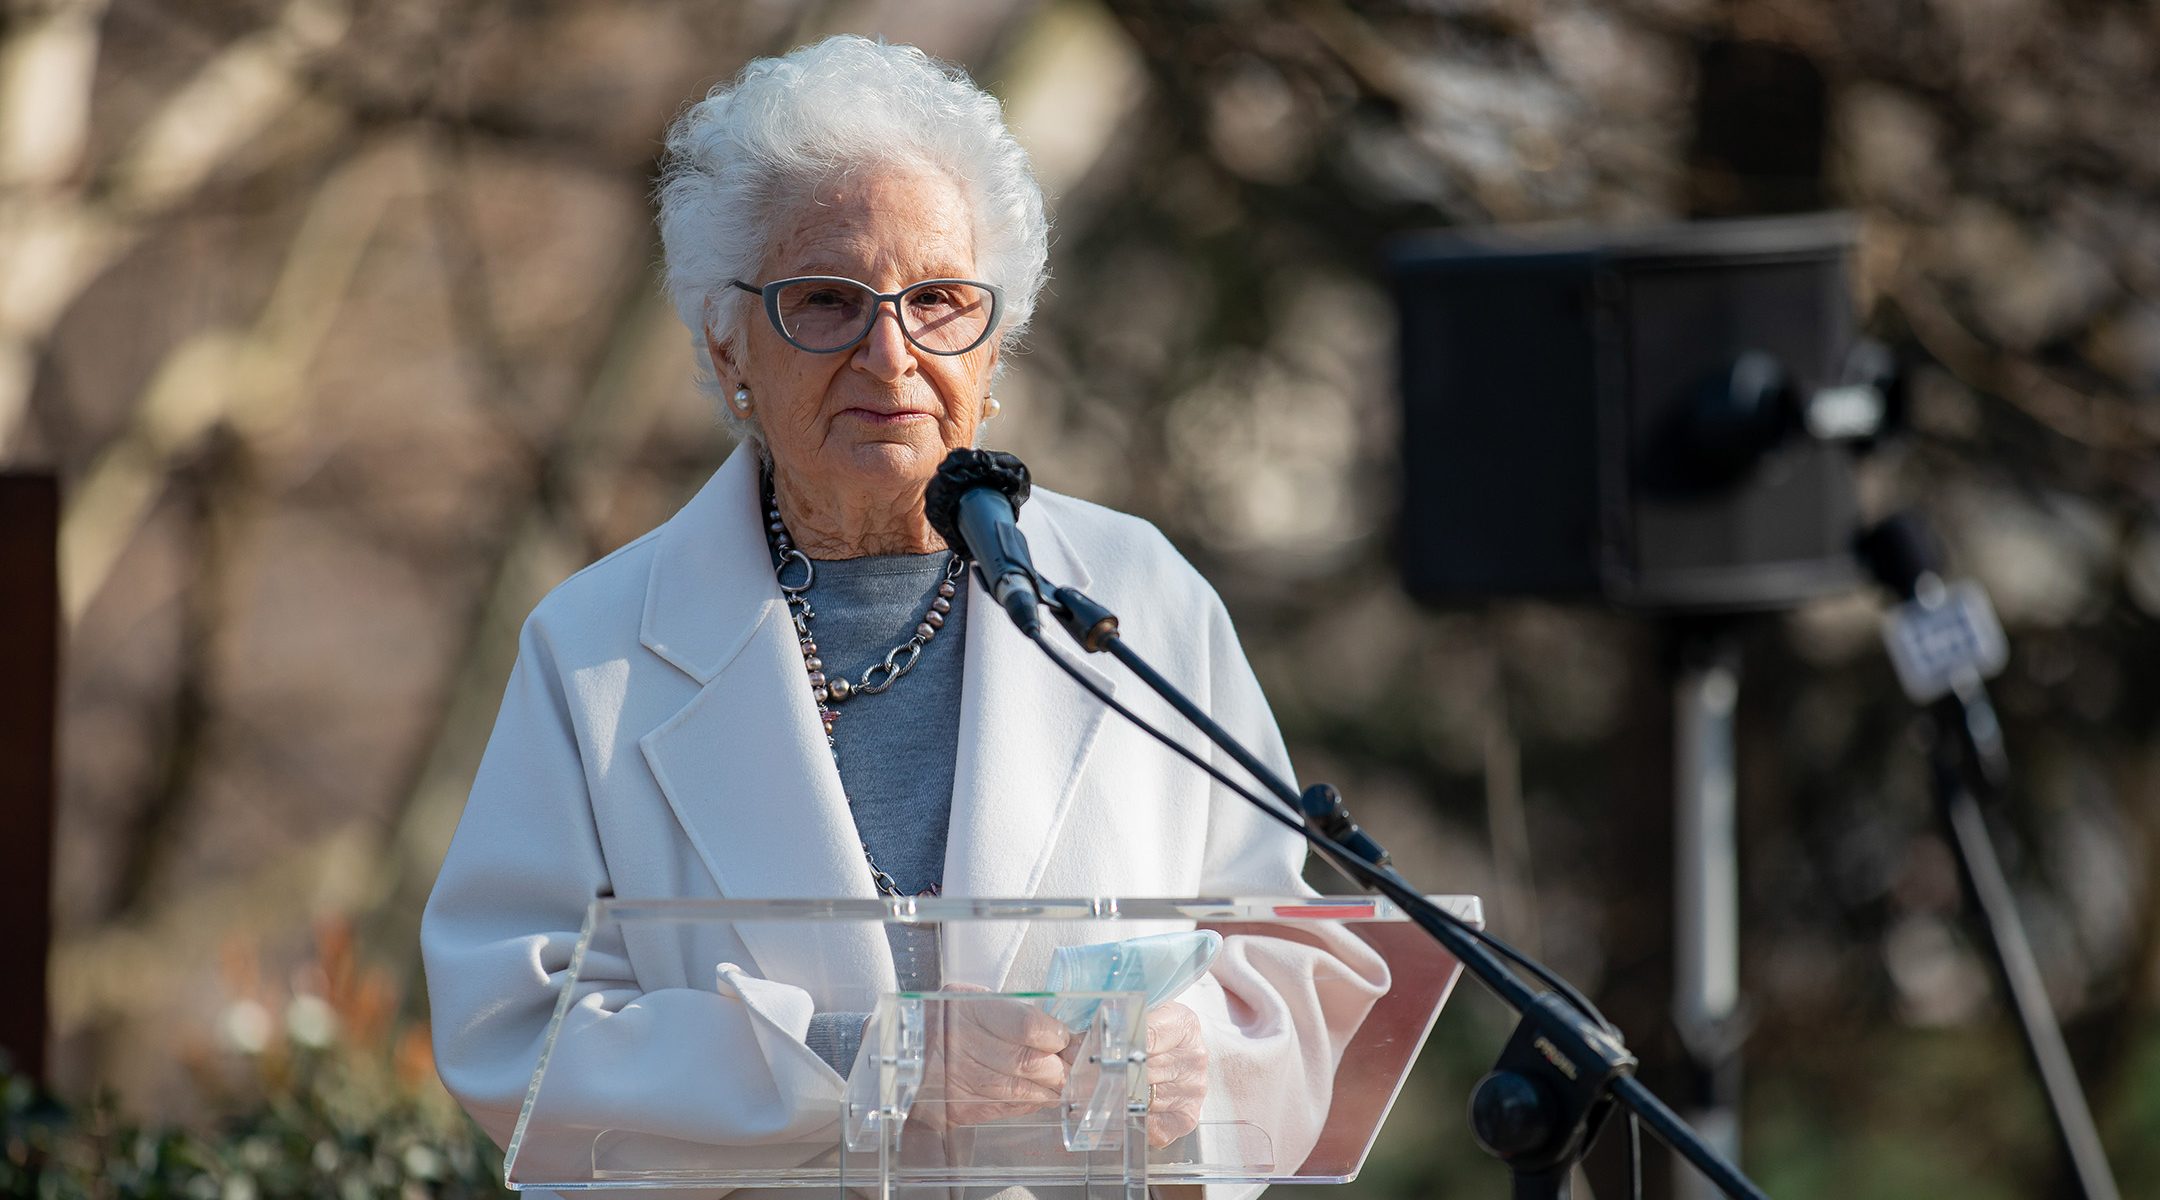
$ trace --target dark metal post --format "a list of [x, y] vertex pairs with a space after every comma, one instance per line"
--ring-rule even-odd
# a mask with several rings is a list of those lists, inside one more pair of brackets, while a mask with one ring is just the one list
[[57, 561], [59, 503], [57, 482], [50, 474], [0, 473], [0, 831], [0, 939], [12, 968], [9, 986], [0, 989], [0, 1049], [10, 1057], [15, 1070], [41, 1080], [46, 1076], [45, 1044], [48, 1027], [47, 966], [51, 936], [51, 898], [60, 626]]

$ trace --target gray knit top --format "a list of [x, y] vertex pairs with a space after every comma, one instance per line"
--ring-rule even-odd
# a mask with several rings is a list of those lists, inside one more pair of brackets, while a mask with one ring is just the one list
[[[966, 589], [964, 578], [942, 629], [926, 644], [911, 670], [884, 693], [855, 695], [835, 708], [834, 735], [839, 772], [860, 837], [880, 868], [892, 875], [904, 895], [934, 893], [942, 887], [954, 779], [964, 661]], [[809, 598], [812, 611], [811, 632], [828, 675], [859, 682], [866, 670], [911, 636], [942, 582], [950, 555], [942, 553], [819, 560]], [[935, 990], [940, 980], [936, 929], [887, 926], [902, 990]], [[846, 1075], [859, 1048], [866, 1013], [825, 1012], [814, 1015], [805, 1041], [834, 1069]]]

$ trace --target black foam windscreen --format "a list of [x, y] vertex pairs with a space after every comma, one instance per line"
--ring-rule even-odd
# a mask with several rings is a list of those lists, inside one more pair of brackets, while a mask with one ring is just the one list
[[1028, 470], [1018, 457], [1004, 452], [975, 449], [956, 449], [947, 456], [925, 489], [925, 514], [928, 521], [945, 541], [953, 553], [966, 561], [973, 558], [957, 526], [960, 497], [974, 488], [988, 486], [1006, 497], [1016, 514], [1032, 492]]
[[1855, 551], [1872, 576], [1886, 588], [1903, 597], [1912, 597], [1922, 575], [1941, 572], [1943, 557], [1939, 543], [1930, 527], [1916, 513], [1902, 512], [1885, 519], [1859, 536], [1855, 542]]

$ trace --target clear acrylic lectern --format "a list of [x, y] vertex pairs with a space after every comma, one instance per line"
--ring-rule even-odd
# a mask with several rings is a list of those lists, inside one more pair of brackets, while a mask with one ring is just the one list
[[[1386, 900], [1363, 897], [1001, 900], [951, 897], [821, 900], [600, 901], [591, 907], [507, 1152], [507, 1182], [519, 1190], [672, 1189], [708, 1195], [745, 1188], [826, 1188], [904, 1200], [952, 1200], [1016, 1188], [1043, 1196], [1142, 1200], [1150, 1186], [1345, 1182], [1354, 1178], [1461, 968]], [[1482, 917], [1476, 897], [1439, 898], [1468, 922]]]

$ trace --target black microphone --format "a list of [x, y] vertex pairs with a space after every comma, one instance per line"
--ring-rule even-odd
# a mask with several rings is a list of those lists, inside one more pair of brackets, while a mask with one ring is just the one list
[[1885, 642], [1902, 687], [1915, 702], [1937, 704], [1943, 723], [1962, 738], [1980, 783], [1994, 791], [2009, 783], [2009, 765], [2001, 727], [1983, 680], [2003, 669], [2008, 647], [2000, 623], [1982, 590], [1975, 584], [1946, 584], [1942, 577], [1944, 556], [1941, 540], [1918, 512], [1901, 512], [1884, 519], [1855, 538], [1854, 552], [1873, 579], [1902, 601], [1886, 623]]
[[948, 455], [925, 490], [925, 516], [957, 556], [974, 562], [986, 586], [1024, 634], [1034, 638], [1040, 632], [1040, 591], [1024, 537], [1017, 525], [1017, 511], [1032, 491], [1027, 470], [1018, 458], [1007, 453], [959, 448]]
[[1899, 512], [1859, 534], [1854, 543], [1859, 560], [1877, 582], [1902, 600], [1913, 600], [1932, 575], [1939, 582], [1944, 555], [1938, 539], [1923, 518], [1912, 512]]

